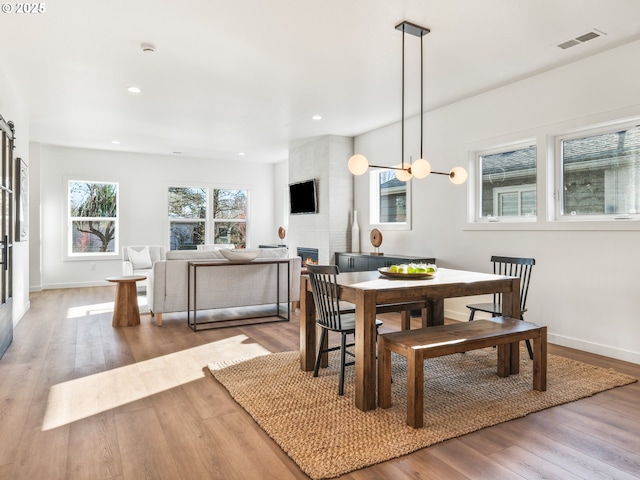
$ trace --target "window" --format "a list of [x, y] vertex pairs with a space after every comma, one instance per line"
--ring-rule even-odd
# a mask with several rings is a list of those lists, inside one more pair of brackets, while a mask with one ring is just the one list
[[489, 220], [497, 218], [519, 219], [521, 217], [535, 217], [537, 213], [536, 191], [537, 159], [537, 146], [528, 145], [513, 145], [507, 149], [477, 153], [476, 158], [480, 175], [479, 179], [478, 212], [479, 220], [485, 219]]
[[197, 245], [205, 243], [206, 221], [207, 190], [204, 188], [178, 187], [169, 187], [169, 197], [168, 201], [169, 209], [170, 250], [195, 250]]
[[118, 183], [113, 183], [72, 180], [68, 182], [69, 215], [68, 256], [76, 256], [117, 254], [118, 246]]
[[247, 220], [247, 191], [239, 190], [213, 189], [213, 243], [220, 244], [233, 244], [237, 248], [246, 248]]
[[248, 192], [244, 190], [226, 189], [213, 189], [209, 205], [209, 189], [202, 187], [169, 187], [168, 196], [170, 243], [170, 250], [196, 250], [197, 246], [208, 243], [223, 244], [232, 244], [237, 248], [246, 248], [247, 218], [247, 204]]
[[370, 210], [371, 214], [370, 223], [374, 225], [383, 225], [386, 227], [395, 227], [401, 229], [410, 229], [411, 225], [410, 219], [410, 187], [411, 183], [398, 180], [395, 174], [395, 170], [377, 169], [372, 169], [370, 173], [370, 190], [371, 194], [370, 203]]
[[626, 218], [639, 212], [640, 204], [640, 127], [634, 125], [629, 128], [595, 132], [591, 135], [580, 134], [559, 138], [557, 144], [561, 171], [559, 188], [562, 193], [559, 197], [561, 202], [560, 217], [572, 219], [578, 217], [585, 219], [612, 218]]
[[523, 185], [519, 186], [498, 187], [493, 189], [493, 211], [499, 216], [527, 216], [536, 214], [536, 196], [535, 185]]

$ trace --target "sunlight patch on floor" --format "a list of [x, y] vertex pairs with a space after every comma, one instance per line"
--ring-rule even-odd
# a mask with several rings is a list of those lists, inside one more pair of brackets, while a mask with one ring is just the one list
[[44, 432], [155, 394], [204, 377], [203, 370], [208, 363], [249, 358], [272, 353], [243, 335], [233, 337], [107, 371], [57, 384], [51, 387], [42, 426]]
[[[70, 319], [90, 316], [113, 312], [114, 308], [114, 301], [102, 303], [78, 306], [68, 308], [66, 318]], [[147, 302], [146, 294], [137, 295], [140, 314], [149, 312], [149, 308]]]
[[113, 312], [114, 306], [114, 302], [105, 302], [105, 303], [77, 306], [68, 308], [66, 318], [70, 319], [75, 318], [79, 318], [87, 316], [103, 314], [104, 313]]

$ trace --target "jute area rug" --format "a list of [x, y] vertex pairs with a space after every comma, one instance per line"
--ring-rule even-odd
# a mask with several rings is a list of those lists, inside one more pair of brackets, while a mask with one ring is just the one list
[[299, 466], [312, 479], [332, 478], [374, 464], [388, 460], [449, 439], [550, 407], [589, 396], [602, 391], [635, 382], [634, 378], [603, 368], [552, 355], [548, 357], [548, 388], [546, 392], [532, 391], [532, 363], [523, 347], [520, 374], [501, 379], [496, 374], [496, 349], [490, 348], [425, 361], [425, 389], [424, 428], [414, 429], [406, 425], [406, 362], [403, 356], [392, 355], [392, 408], [363, 412], [354, 407], [354, 367], [347, 367], [344, 397], [337, 396], [338, 384], [337, 351], [330, 356], [330, 368], [322, 369], [318, 378], [300, 370], [299, 352], [276, 353], [237, 362], [208, 364], [212, 374], [267, 433]]

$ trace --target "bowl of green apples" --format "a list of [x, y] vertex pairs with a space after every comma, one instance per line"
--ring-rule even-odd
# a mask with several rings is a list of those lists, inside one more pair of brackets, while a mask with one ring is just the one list
[[378, 268], [378, 271], [381, 275], [393, 278], [414, 279], [421, 279], [433, 277], [437, 274], [437, 268], [435, 264], [421, 263], [410, 263], [406, 264], [396, 264], [385, 267]]

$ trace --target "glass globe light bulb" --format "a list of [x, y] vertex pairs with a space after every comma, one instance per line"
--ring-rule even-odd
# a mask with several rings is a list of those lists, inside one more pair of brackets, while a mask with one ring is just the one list
[[413, 176], [420, 179], [427, 177], [431, 172], [431, 167], [428, 161], [423, 159], [418, 159], [412, 164], [411, 169]]
[[462, 167], [454, 167], [450, 172], [450, 181], [454, 184], [458, 184], [456, 185], [463, 184], [467, 180], [468, 174], [466, 170]]
[[356, 154], [351, 157], [348, 162], [348, 168], [350, 172], [354, 175], [361, 175], [365, 173], [369, 167], [368, 161], [366, 157], [360, 154]]
[[[409, 181], [412, 177], [412, 173], [402, 169], [403, 165], [399, 164], [394, 168], [398, 168], [395, 170], [396, 174], [396, 178], [401, 181], [405, 182]], [[405, 168], [409, 165], [405, 163]]]

